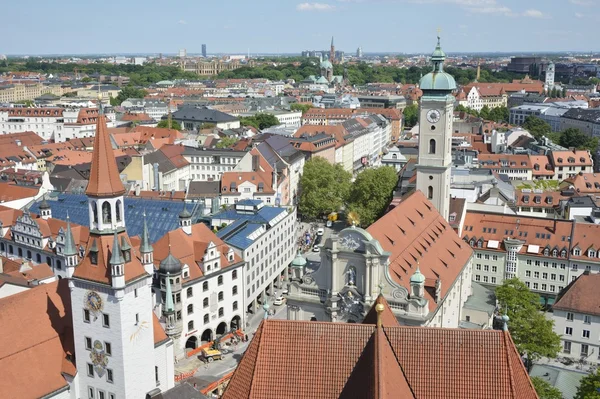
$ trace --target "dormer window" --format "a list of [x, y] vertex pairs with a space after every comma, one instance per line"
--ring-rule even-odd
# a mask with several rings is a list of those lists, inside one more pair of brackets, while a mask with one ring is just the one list
[[544, 256], [548, 256], [549, 254], [549, 249], [547, 248], [545, 248], [543, 254]]
[[477, 243], [478, 248], [482, 248], [483, 244], [483, 240], [481, 239], [479, 239]]
[[97, 265], [98, 263], [98, 257], [96, 252], [90, 252], [90, 260], [93, 265]]
[[534, 201], [536, 204], [540, 204], [541, 202], [541, 198], [540, 196], [536, 196], [534, 197]]
[[581, 252], [579, 248], [575, 248], [574, 251], [574, 255], [576, 256], [580, 256], [581, 254]]
[[130, 250], [124, 250], [123, 253], [126, 264], [127, 263], [131, 261], [131, 255]]
[[562, 164], [563, 160], [562, 158], [558, 158], [557, 160], [560, 164], [561, 162]]
[[592, 249], [591, 248], [588, 252], [588, 256], [591, 257], [596, 257], [596, 251]]
[[568, 163], [575, 163], [575, 159], [573, 157], [569, 157], [568, 159]]
[[564, 248], [561, 252], [561, 257], [566, 258], [567, 252]]
[[470, 241], [470, 246], [473, 246], [471, 247], [475, 246], [475, 241], [476, 240], [472, 239]]

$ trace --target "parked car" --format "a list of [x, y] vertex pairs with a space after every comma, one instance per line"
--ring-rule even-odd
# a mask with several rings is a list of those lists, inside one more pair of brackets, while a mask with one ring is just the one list
[[276, 306], [278, 306], [282, 305], [286, 302], [286, 298], [282, 296], [280, 296], [276, 298], [273, 304]]
[[317, 231], [317, 236], [323, 236], [324, 232], [324, 228], [318, 228]]
[[312, 251], [317, 253], [320, 252], [320, 247], [318, 245], [314, 245]]
[[334, 223], [330, 220], [329, 219], [326, 223], [326, 227], [331, 228], [333, 224]]
[[288, 287], [284, 287], [283, 289], [282, 287], [281, 294], [283, 295], [287, 295], [289, 292]]
[[210, 349], [206, 348], [202, 350], [202, 360], [205, 362], [211, 363], [215, 360], [222, 360], [224, 356], [223, 355], [221, 351], [214, 349]]

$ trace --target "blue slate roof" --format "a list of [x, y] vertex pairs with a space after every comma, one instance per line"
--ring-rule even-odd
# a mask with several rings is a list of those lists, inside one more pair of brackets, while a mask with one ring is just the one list
[[263, 224], [247, 222], [249, 221], [238, 220], [227, 227], [229, 227], [237, 223], [237, 232], [235, 228], [230, 230], [230, 234], [228, 235], [225, 228], [218, 232], [217, 236], [222, 239], [228, 244], [233, 246], [237, 248], [244, 249], [248, 248], [254, 241], [254, 240], [247, 238], [257, 230], [262, 227]]
[[267, 224], [278, 216], [282, 213], [288, 211], [284, 208], [280, 207], [269, 207], [265, 206], [256, 212], [239, 212], [234, 209], [229, 209], [218, 213], [212, 216], [211, 219], [240, 220], [245, 220], [257, 223]]
[[[141, 236], [143, 229], [143, 213], [146, 212], [150, 243], [154, 243], [168, 232], [177, 228], [179, 223], [178, 216], [184, 207], [183, 201], [153, 200], [125, 197], [124, 202], [126, 227], [129, 236]], [[68, 211], [71, 222], [80, 225], [89, 226], [88, 200], [86, 195], [66, 194], [51, 195], [47, 200], [52, 212], [52, 217], [65, 221]], [[40, 202], [36, 202], [30, 208], [30, 212], [39, 213]], [[196, 220], [201, 206], [195, 205], [192, 220]]]

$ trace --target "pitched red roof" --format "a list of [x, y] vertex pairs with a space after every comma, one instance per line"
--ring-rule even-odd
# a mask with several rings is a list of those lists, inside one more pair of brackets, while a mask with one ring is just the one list
[[280, 398], [311, 398], [315, 399], [354, 398], [404, 398], [435, 399], [443, 398], [538, 399], [536, 393], [508, 332], [492, 330], [477, 330], [392, 326], [377, 327], [371, 324], [337, 323], [279, 320], [272, 319], [263, 321], [224, 392], [223, 399]]
[[107, 131], [106, 122], [106, 118], [103, 114], [98, 116], [94, 145], [94, 149], [91, 166], [89, 183], [86, 190], [86, 195], [97, 197], [122, 195], [126, 192], [121, 181], [110, 139]]
[[[390, 276], [399, 284], [410, 290], [410, 278], [415, 271], [418, 263], [421, 272], [426, 278], [426, 287], [434, 287], [437, 279], [441, 280], [441, 296], [444, 297], [462, 271], [472, 254], [471, 248], [465, 243], [460, 238], [448, 223], [425, 196], [422, 192], [416, 190], [403, 198], [402, 202], [370, 226], [367, 230], [374, 238], [378, 240], [384, 250], [390, 252], [389, 263]], [[426, 297], [429, 301], [430, 312], [435, 310], [437, 305], [432, 290], [426, 289]]]
[[600, 283], [600, 274], [594, 274], [584, 273], [578, 277], [575, 281], [569, 284], [561, 293], [553, 306], [553, 309], [569, 311], [594, 315], [600, 315], [600, 298], [597, 294]]

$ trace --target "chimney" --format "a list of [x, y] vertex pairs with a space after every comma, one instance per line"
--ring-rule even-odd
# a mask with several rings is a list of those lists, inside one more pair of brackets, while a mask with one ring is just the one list
[[252, 171], [255, 172], [258, 170], [259, 166], [259, 156], [255, 154], [253, 154], [252, 157]]

